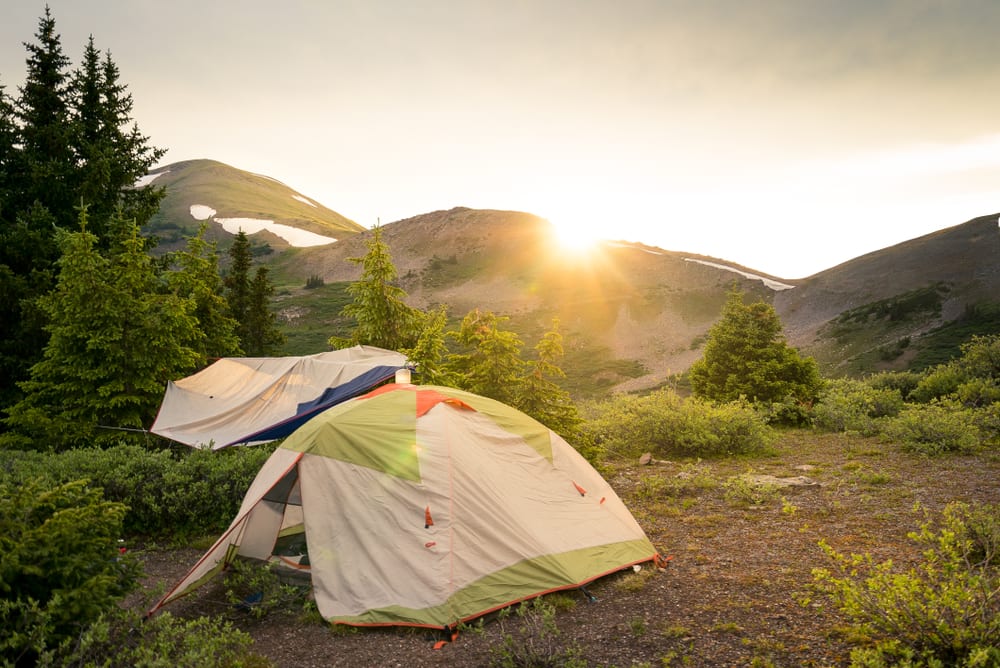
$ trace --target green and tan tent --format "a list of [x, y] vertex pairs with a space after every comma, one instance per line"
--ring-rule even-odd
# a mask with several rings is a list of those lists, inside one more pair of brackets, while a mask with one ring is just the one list
[[194, 567], [149, 613], [197, 587], [238, 557], [277, 561], [309, 573], [319, 613], [330, 622], [353, 625], [412, 625], [446, 629], [499, 608], [552, 591], [578, 587], [610, 573], [658, 558], [657, 552], [619, 497], [593, 467], [559, 436], [525, 414], [499, 402], [452, 388], [393, 383], [331, 408], [311, 419], [283, 442], [261, 468], [232, 524]]

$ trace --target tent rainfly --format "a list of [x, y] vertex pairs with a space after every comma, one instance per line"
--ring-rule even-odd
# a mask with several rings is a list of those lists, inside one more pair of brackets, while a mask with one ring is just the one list
[[370, 346], [356, 346], [345, 349], [300, 357], [222, 358], [196, 374], [168, 384], [159, 413], [150, 432], [194, 447], [218, 449], [232, 445], [262, 443], [285, 437], [318, 413], [349, 398], [360, 395], [393, 376], [397, 370], [406, 367], [406, 357], [400, 353]]
[[580, 587], [600, 577], [660, 557], [646, 535], [608, 483], [573, 447], [539, 422], [500, 402], [448, 387], [389, 384], [324, 411], [286, 438], [261, 468], [229, 528], [187, 574], [150, 610], [149, 614], [197, 587], [239, 557], [268, 560], [308, 572], [319, 613], [332, 623], [362, 626], [397, 625], [445, 629], [522, 600], [553, 591]]

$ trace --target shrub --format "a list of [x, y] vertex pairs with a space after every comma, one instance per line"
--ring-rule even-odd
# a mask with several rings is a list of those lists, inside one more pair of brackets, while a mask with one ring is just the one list
[[57, 484], [82, 477], [90, 479], [93, 486], [103, 488], [105, 498], [125, 504], [130, 508], [124, 518], [123, 531], [129, 535], [170, 536], [176, 538], [217, 532], [225, 528], [237, 512], [245, 492], [274, 447], [232, 448], [214, 452], [185, 448], [181, 451], [151, 450], [135, 445], [124, 444], [106, 449], [83, 448], [50, 454], [0, 451], [0, 480], [6, 479], [14, 484], [36, 477], [42, 477]]
[[305, 289], [316, 289], [322, 287], [325, 283], [324, 279], [320, 275], [313, 274], [308, 277], [305, 284]]
[[996, 402], [985, 407], [972, 412], [972, 422], [979, 430], [982, 442], [989, 445], [1000, 445], [1000, 402]]
[[118, 554], [118, 542], [126, 509], [124, 505], [103, 500], [99, 490], [88, 487], [85, 479], [54, 486], [33, 479], [20, 485], [0, 484], [0, 627], [5, 631], [0, 637], [0, 661], [17, 665], [31, 665], [64, 642], [74, 637], [137, 585], [140, 569], [130, 556]]
[[864, 382], [850, 379], [838, 379], [827, 383], [813, 412], [814, 425], [824, 429], [837, 432], [854, 432], [867, 436], [878, 434], [877, 418], [897, 415], [903, 409], [903, 400], [898, 390], [889, 388], [881, 389], [875, 388]]
[[921, 380], [911, 393], [908, 398], [919, 403], [928, 403], [934, 400], [943, 398], [954, 393], [966, 379], [966, 375], [954, 364], [944, 364], [936, 367], [928, 372]]
[[611, 453], [626, 456], [636, 456], [649, 450], [659, 456], [712, 457], [763, 452], [773, 443], [775, 433], [746, 401], [716, 404], [693, 398], [683, 399], [671, 390], [660, 390], [644, 397], [618, 396], [593, 407], [591, 418], [582, 429], [593, 441]]
[[883, 438], [897, 442], [906, 450], [927, 455], [938, 455], [950, 452], [967, 452], [977, 447], [980, 442], [980, 433], [971, 416], [973, 412], [942, 403], [910, 406], [895, 417], [887, 419], [883, 424], [882, 433]]
[[295, 605], [304, 610], [309, 594], [309, 587], [283, 583], [271, 564], [238, 559], [233, 562], [226, 574], [225, 583], [227, 600], [236, 607], [248, 611], [253, 617], [260, 619], [275, 611], [288, 609]]
[[751, 471], [741, 475], [728, 478], [723, 485], [726, 500], [733, 505], [744, 506], [763, 506], [781, 497], [779, 486], [772, 483], [764, 482], [757, 479]]
[[923, 374], [911, 371], [897, 371], [893, 372], [884, 372], [873, 375], [866, 379], [867, 384], [877, 390], [897, 390], [903, 399], [907, 399], [912, 391], [916, 388], [923, 376]]
[[832, 600], [841, 612], [847, 616], [855, 635], [873, 639], [874, 646], [856, 650], [852, 655], [852, 666], [1000, 666], [1000, 571], [997, 567], [998, 527], [1000, 523], [1000, 506], [986, 506], [976, 510], [965, 504], [953, 503], [944, 508], [938, 527], [929, 520], [909, 536], [921, 547], [924, 561], [902, 572], [890, 561], [875, 564], [870, 554], [845, 556], [837, 553], [824, 541], [819, 545], [833, 562], [835, 571], [820, 568], [813, 571], [815, 587]]
[[215, 666], [229, 668], [265, 668], [273, 665], [269, 660], [251, 652], [252, 640], [247, 633], [234, 627], [231, 622], [219, 618], [199, 617], [191, 619], [179, 619], [164, 611], [148, 619], [143, 619], [139, 613], [131, 610], [113, 609], [96, 621], [74, 643], [67, 643], [40, 665], [58, 666], [104, 666], [108, 668], [198, 668]]
[[959, 385], [955, 392], [956, 399], [964, 406], [972, 408], [977, 408], [991, 405], [1000, 401], [1000, 384], [996, 379], [988, 378], [973, 378]]
[[577, 647], [564, 647], [560, 640], [560, 632], [555, 621], [555, 608], [542, 598], [537, 599], [501, 610], [497, 619], [501, 637], [500, 643], [490, 648], [490, 666], [500, 668], [540, 667], [583, 668], [588, 664]]

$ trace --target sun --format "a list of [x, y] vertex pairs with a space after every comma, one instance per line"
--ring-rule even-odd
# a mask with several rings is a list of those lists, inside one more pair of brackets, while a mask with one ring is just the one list
[[552, 224], [553, 236], [560, 249], [565, 252], [577, 255], [589, 253], [596, 249], [602, 238], [596, 230], [578, 222], [559, 223], [553, 220]]

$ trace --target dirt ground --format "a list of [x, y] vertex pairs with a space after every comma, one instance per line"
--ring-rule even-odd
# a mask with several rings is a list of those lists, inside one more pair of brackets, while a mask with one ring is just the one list
[[[835, 611], [811, 590], [812, 569], [832, 565], [817, 545], [822, 538], [840, 553], [870, 553], [878, 562], [889, 558], [904, 566], [919, 559], [919, 548], [906, 536], [924, 520], [915, 504], [936, 513], [950, 501], [1000, 504], [1000, 452], [928, 459], [870, 439], [792, 430], [784, 435], [775, 455], [762, 458], [700, 462], [628, 462], [612, 467], [606, 475], [669, 564], [663, 571], [648, 566], [609, 576], [586, 587], [589, 595], [575, 589], [552, 598], [558, 637], [543, 639], [530, 631], [516, 642], [520, 650], [532, 645], [551, 656], [573, 649], [586, 666], [847, 666], [851, 646], [837, 628], [844, 624]], [[292, 608], [273, 612], [259, 620], [226, 605], [219, 582], [166, 607], [175, 615], [224, 614], [254, 638], [254, 650], [280, 667], [343, 666], [489, 666], [503, 651], [502, 634], [518, 635], [521, 622], [517, 617], [486, 620], [480, 629], [464, 630], [455, 641], [434, 649], [440, 635], [417, 629], [351, 629], [331, 626]], [[202, 551], [191, 548], [137, 550], [145, 565], [147, 589], [174, 583], [194, 564]], [[814, 485], [784, 488], [758, 506], [740, 501], [726, 481], [750, 473], [787, 477], [806, 476]]]

